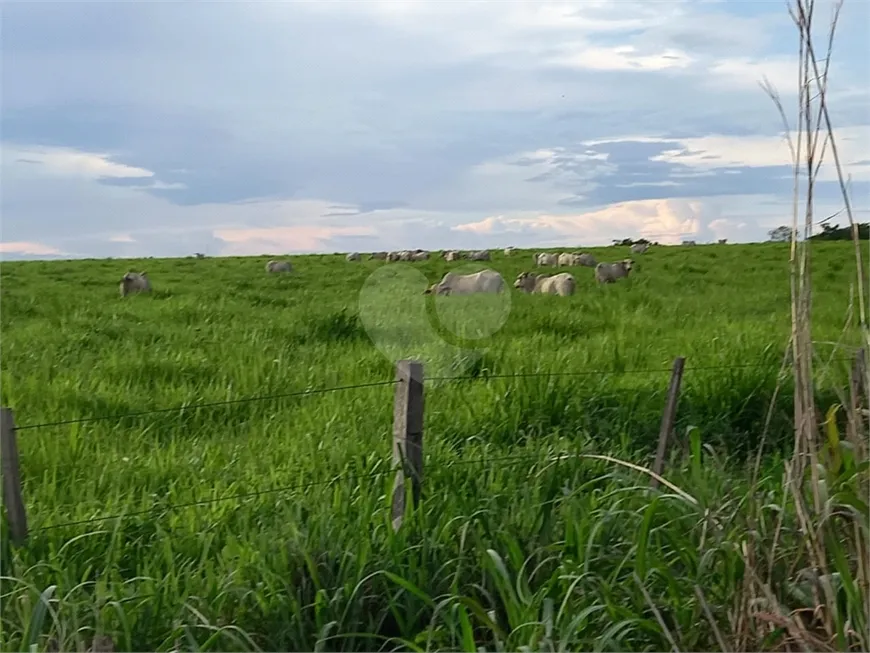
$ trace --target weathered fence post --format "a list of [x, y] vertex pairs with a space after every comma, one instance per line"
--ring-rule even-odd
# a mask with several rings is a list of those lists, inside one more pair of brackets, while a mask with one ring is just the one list
[[20, 476], [19, 461], [13, 413], [11, 409], [5, 408], [0, 408], [0, 455], [2, 462], [3, 499], [9, 524], [12, 542], [18, 545], [23, 544], [28, 534], [26, 513], [22, 497]]
[[423, 366], [419, 361], [402, 360], [397, 363], [396, 370], [397, 381], [394, 404], [393, 445], [393, 464], [398, 467], [396, 474], [392, 499], [392, 523], [394, 532], [401, 527], [406, 509], [406, 481], [411, 480], [414, 506], [420, 499], [423, 468], [423, 421], [424, 411]]
[[855, 454], [858, 460], [863, 460], [863, 450], [864, 446], [863, 433], [863, 416], [861, 408], [862, 387], [864, 379], [866, 361], [865, 356], [865, 351], [862, 347], [856, 353], [851, 372], [850, 383], [850, 404], [847, 419], [847, 436], [853, 445]]
[[[670, 434], [673, 429], [675, 420], [680, 391], [681, 382], [685, 363], [685, 357], [677, 357], [674, 361], [666, 402], [661, 424], [656, 454], [652, 470], [656, 474], [660, 476], [662, 472]], [[654, 476], [651, 480], [651, 486], [654, 490], [659, 486], [659, 482]]]

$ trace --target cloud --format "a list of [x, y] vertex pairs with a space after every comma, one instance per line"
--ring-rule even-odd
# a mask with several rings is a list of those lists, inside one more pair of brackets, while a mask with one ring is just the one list
[[490, 216], [481, 221], [457, 225], [453, 229], [480, 235], [511, 234], [519, 235], [533, 233], [541, 237], [541, 242], [562, 245], [572, 242], [588, 246], [609, 245], [612, 238], [623, 238], [618, 234], [632, 234], [628, 237], [641, 237], [667, 244], [679, 243], [682, 237], [699, 234], [705, 207], [701, 202], [680, 200], [645, 200], [615, 204], [596, 211], [572, 215], [544, 215], [529, 217]]
[[[651, 219], [674, 229], [697, 229], [696, 238], [714, 237], [714, 229], [738, 228], [731, 238], [764, 238], [767, 221], [789, 210], [791, 168], [777, 111], [756, 83], [765, 74], [780, 88], [789, 111], [794, 104], [794, 28], [783, 6], [765, 3], [520, 0], [509, 3], [448, 3], [419, 0], [363, 0], [345, 3], [94, 3], [84, 13], [76, 3], [13, 3], [4, 8], [2, 128], [3, 228], [7, 242], [41, 242], [73, 255], [166, 255], [170, 252], [300, 251], [430, 246], [485, 247], [503, 237], [531, 245], [595, 236], [605, 241], [645, 227], [640, 207], [659, 206]], [[830, 79], [831, 109], [857, 204], [870, 197], [865, 79], [870, 72], [862, 27], [870, 16], [868, 3], [845, 4]], [[839, 210], [838, 187], [827, 167], [818, 188], [819, 211]], [[491, 231], [454, 228], [492, 220]]]
[[57, 248], [37, 242], [20, 242], [0, 242], [0, 253], [4, 254], [23, 255], [50, 256], [60, 256], [65, 254]]
[[366, 237], [375, 235], [373, 228], [295, 226], [252, 229], [218, 229], [213, 233], [217, 238], [229, 245], [222, 250], [223, 254], [240, 256], [261, 254], [268, 252], [315, 252], [327, 250], [330, 242], [339, 237]]
[[69, 148], [47, 147], [23, 147], [12, 144], [3, 144], [3, 159], [14, 158], [17, 162], [37, 166], [37, 173], [53, 176], [66, 176], [99, 179], [111, 178], [118, 179], [137, 179], [154, 177], [153, 171], [111, 161], [109, 154], [77, 151]]

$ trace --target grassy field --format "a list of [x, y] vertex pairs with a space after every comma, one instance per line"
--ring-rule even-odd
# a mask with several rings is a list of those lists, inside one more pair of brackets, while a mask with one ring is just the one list
[[[440, 298], [434, 310], [421, 291], [456, 265], [438, 259], [423, 263], [345, 262], [343, 255], [291, 257], [296, 271], [287, 276], [265, 274], [266, 257], [3, 263], [0, 267], [3, 405], [12, 407], [19, 426], [393, 379], [395, 363], [382, 353], [424, 357], [427, 375], [472, 377], [427, 383], [425, 425], [426, 482], [423, 503], [395, 535], [389, 527], [390, 458], [393, 388], [388, 385], [19, 431], [18, 442], [31, 534], [25, 548], [11, 548], [5, 520], [2, 533], [2, 650], [25, 650], [30, 643], [82, 651], [96, 632], [110, 634], [118, 650], [477, 650], [670, 650], [711, 650], [738, 640], [733, 616], [744, 585], [745, 561], [739, 546], [751, 529], [760, 552], [770, 545], [781, 499], [781, 453], [792, 436], [788, 382], [773, 410], [759, 487], [750, 492], [752, 455], [757, 448], [789, 333], [788, 245], [657, 247], [640, 257], [630, 279], [599, 289], [589, 268], [574, 268], [579, 290], [570, 299], [510, 292], [510, 311], [478, 357], [446, 349], [443, 324], [455, 320], [467, 343], [471, 331], [499, 320], [464, 298]], [[833, 342], [859, 345], [856, 329], [845, 329], [854, 269], [849, 242], [814, 245], [814, 336], [820, 352], [834, 352]], [[679, 354], [687, 358], [674, 452], [665, 476], [683, 491], [647, 491], [648, 477], [610, 461], [575, 458], [553, 462], [556, 453], [599, 453], [646, 465], [655, 446], [671, 362]], [[309, 483], [308, 487], [53, 529], [67, 522]], [[785, 588], [795, 570], [776, 563], [771, 571], [785, 606], [806, 608], [806, 588]], [[120, 299], [117, 284], [124, 271], [147, 269], [154, 293]], [[530, 250], [488, 263], [512, 283], [518, 272], [532, 269]], [[779, 546], [800, 558], [801, 541], [792, 514], [784, 520]], [[848, 362], [819, 366], [821, 387], [845, 383]], [[627, 257], [628, 247], [588, 249], [605, 262]], [[485, 378], [494, 375], [571, 372], [577, 375]], [[744, 645], [776, 648], [756, 632]], [[429, 318], [440, 311], [442, 326], [429, 332]], [[44, 591], [50, 610], [37, 609]], [[837, 398], [822, 394], [825, 409]]]

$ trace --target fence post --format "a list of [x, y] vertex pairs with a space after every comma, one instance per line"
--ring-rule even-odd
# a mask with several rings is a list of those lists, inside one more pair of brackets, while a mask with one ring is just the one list
[[863, 460], [863, 417], [861, 409], [861, 392], [864, 379], [865, 367], [865, 351], [862, 347], [856, 353], [851, 372], [850, 383], [850, 404], [847, 418], [848, 436], [853, 446], [858, 460]]
[[397, 381], [394, 404], [393, 443], [393, 463], [397, 468], [392, 499], [392, 523], [394, 531], [398, 530], [403, 522], [406, 506], [406, 481], [410, 479], [414, 506], [420, 499], [423, 468], [423, 417], [424, 413], [423, 364], [417, 361], [403, 360], [397, 362], [396, 371]]
[[[685, 361], [685, 357], [678, 357], [674, 360], [666, 402], [661, 424], [656, 454], [652, 470], [656, 475], [661, 475], [663, 468], [669, 438], [674, 426], [681, 384]], [[660, 484], [654, 476], [651, 480], [651, 486], [654, 490]]]
[[20, 476], [19, 461], [13, 412], [8, 408], [0, 408], [0, 454], [2, 464], [3, 497], [10, 529], [12, 542], [20, 546], [27, 539], [28, 531], [26, 513], [22, 497]]

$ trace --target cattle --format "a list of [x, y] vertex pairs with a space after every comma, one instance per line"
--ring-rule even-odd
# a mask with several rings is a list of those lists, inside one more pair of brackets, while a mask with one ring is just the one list
[[630, 250], [632, 254], [642, 254], [646, 252], [649, 247], [649, 243], [636, 243], [631, 246]]
[[195, 253], [195, 257], [198, 259], [202, 259], [205, 258], [205, 254], [203, 253]]
[[462, 258], [462, 253], [457, 251], [451, 250], [442, 253], [445, 260], [450, 262], [458, 260]]
[[346, 256], [346, 260], [350, 262], [351, 261], [360, 261], [361, 258], [359, 253], [355, 252], [351, 252], [353, 253], [348, 253]]
[[285, 261], [280, 261], [270, 260], [266, 265], [266, 271], [269, 273], [277, 273], [292, 272], [292, 266], [289, 262]]
[[594, 268], [597, 264], [596, 260], [591, 254], [585, 253], [575, 253], [577, 265], [581, 266]]
[[402, 250], [404, 251], [399, 252], [399, 260], [402, 261], [411, 261], [411, 258], [413, 253], [412, 252], [407, 250]]
[[539, 253], [534, 256], [535, 264], [538, 266], [558, 266], [558, 255], [554, 254], [546, 253]]
[[395, 251], [391, 251], [393, 252], [389, 252], [385, 258], [389, 262], [399, 261], [401, 257], [401, 252]]
[[572, 253], [562, 253], [558, 255], [557, 265], [560, 267], [565, 266], [580, 266], [579, 255]]
[[151, 285], [145, 271], [139, 273], [127, 272], [122, 278], [119, 285], [120, 289], [120, 293], [122, 297], [126, 297], [130, 293], [151, 292]]
[[693, 240], [688, 240], [686, 241], [682, 241], [681, 245], [682, 244], [684, 246], [695, 246], [696, 244], [697, 243]]
[[503, 252], [505, 256], [509, 256], [513, 253], [514, 249], [513, 247], [506, 247]]
[[476, 251], [468, 253], [468, 259], [474, 261], [487, 261], [491, 260], [491, 256], [489, 250], [483, 250], [481, 251]]
[[369, 260], [375, 260], [373, 259], [381, 260], [386, 260], [388, 255], [387, 252], [382, 251], [380, 252], [375, 252], [371, 254], [370, 253]]
[[723, 238], [718, 240], [718, 244], [722, 245], [727, 244], [727, 238]]
[[599, 263], [595, 268], [595, 276], [598, 283], [612, 283], [621, 278], [627, 277], [633, 265], [632, 259], [626, 259], [613, 263]]
[[505, 287], [504, 279], [497, 271], [486, 269], [475, 273], [462, 275], [451, 272], [446, 273], [440, 282], [434, 284], [425, 290], [423, 294], [450, 295], [461, 295], [477, 293], [500, 293]]
[[513, 286], [528, 293], [545, 294], [549, 294], [561, 296], [569, 296], [574, 294], [576, 287], [576, 282], [574, 276], [568, 273], [561, 273], [550, 276], [536, 274], [529, 272], [519, 274]]
[[428, 260], [430, 256], [429, 252], [421, 250], [418, 250], [411, 253], [410, 261], [423, 261]]

